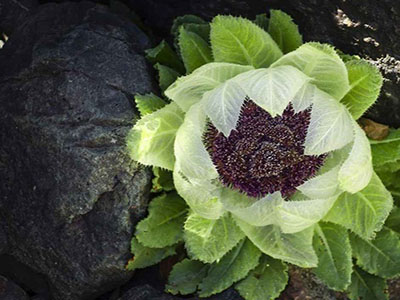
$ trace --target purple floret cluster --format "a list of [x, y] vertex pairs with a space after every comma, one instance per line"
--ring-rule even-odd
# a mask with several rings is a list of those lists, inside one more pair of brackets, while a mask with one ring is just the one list
[[322, 165], [326, 155], [304, 155], [304, 143], [310, 121], [311, 108], [295, 113], [290, 103], [281, 116], [273, 117], [266, 111], [250, 100], [246, 100], [236, 127], [227, 138], [209, 122], [204, 138], [205, 144], [213, 162], [216, 167], [223, 184], [250, 196], [259, 198], [279, 190], [285, 198], [292, 195], [298, 186], [314, 175]]

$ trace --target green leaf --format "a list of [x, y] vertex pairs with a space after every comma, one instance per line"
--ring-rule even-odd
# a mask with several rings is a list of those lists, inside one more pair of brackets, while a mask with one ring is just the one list
[[174, 184], [172, 174], [172, 172], [161, 168], [155, 167], [153, 167], [153, 171], [154, 177], [152, 180], [152, 188], [151, 192], [156, 193], [163, 191], [170, 191], [174, 189]]
[[321, 279], [328, 287], [337, 291], [341, 291], [347, 288], [351, 281], [352, 265], [352, 259], [351, 257], [352, 251], [348, 234], [346, 229], [340, 226], [330, 223], [324, 223], [322, 222], [314, 228], [316, 229], [313, 242], [314, 248], [318, 257], [318, 266], [313, 271], [319, 279]]
[[191, 294], [196, 292], [198, 286], [207, 274], [209, 267], [210, 266], [199, 261], [185, 259], [178, 263], [175, 264], [170, 274], [168, 279], [168, 283], [166, 286], [166, 291], [174, 295], [178, 294], [185, 295]]
[[395, 206], [391, 212], [389, 216], [386, 221], [385, 225], [389, 228], [395, 232], [400, 236], [400, 208]]
[[168, 43], [163, 40], [159, 45], [154, 48], [146, 50], [146, 57], [150, 62], [154, 64], [159, 63], [163, 65], [167, 66], [183, 74], [185, 70], [183, 65], [178, 56], [172, 49], [169, 45]]
[[348, 295], [351, 300], [388, 300], [387, 290], [388, 288], [385, 280], [367, 273], [358, 268], [355, 267], [352, 275], [351, 284], [348, 289]]
[[342, 99], [344, 95], [348, 92], [350, 88], [346, 66], [337, 54], [332, 46], [327, 44], [321, 44], [314, 42], [310, 42], [299, 47], [298, 49], [287, 54], [282, 57], [271, 66], [274, 67], [285, 65], [290, 65], [297, 68], [308, 76], [314, 79], [313, 84], [333, 97], [338, 100]]
[[182, 26], [179, 31], [179, 45], [180, 51], [185, 68], [188, 74], [192, 72], [199, 67], [212, 61], [212, 57], [211, 50], [207, 42], [203, 39], [197, 34], [193, 32], [187, 30]]
[[351, 60], [345, 63], [348, 73], [350, 85], [350, 89], [340, 102], [344, 103], [347, 107], [355, 120], [358, 119], [378, 98], [383, 81], [382, 75], [376, 67], [364, 60], [361, 59], [357, 60]]
[[306, 196], [312, 198], [317, 198], [330, 197], [337, 193], [338, 185], [338, 176], [339, 166], [336, 166], [324, 173], [323, 173], [309, 179], [301, 185], [296, 188], [300, 191]]
[[207, 275], [199, 286], [200, 291], [199, 293], [200, 297], [206, 297], [220, 292], [226, 289], [234, 283], [242, 279], [253, 269], [257, 266], [261, 255], [261, 253], [248, 239], [244, 239], [232, 250], [218, 262], [211, 265]]
[[350, 237], [353, 250], [353, 255], [357, 260], [357, 265], [358, 265], [369, 273], [385, 278], [392, 278], [400, 274], [400, 238], [399, 234], [385, 226], [376, 236], [374, 240], [365, 240], [352, 233]]
[[265, 255], [263, 255], [260, 260], [260, 264], [252, 271], [249, 274], [244, 280], [235, 285], [235, 289], [239, 291], [240, 295], [247, 300], [272, 300], [277, 298], [284, 289], [288, 281], [288, 273], [287, 275], [288, 268], [286, 264], [279, 260], [274, 259]]
[[278, 226], [270, 225], [261, 227], [253, 226], [236, 218], [235, 219], [240, 228], [251, 241], [264, 253], [275, 258], [306, 268], [317, 266], [318, 260], [312, 246], [313, 231], [313, 227], [311, 227], [295, 234], [286, 234], [282, 233]]
[[216, 16], [211, 23], [211, 31], [210, 36], [213, 55], [216, 62], [227, 62], [246, 65], [251, 65], [257, 68], [268, 67], [282, 55], [281, 51], [269, 34], [249, 20], [240, 17], [224, 16]]
[[188, 14], [187, 15], [179, 16], [174, 19], [173, 24], [171, 28], [171, 34], [175, 36], [176, 37], [178, 37], [179, 33], [179, 30], [182, 25], [191, 24], [203, 24], [207, 25], [207, 22], [205, 21], [201, 18], [197, 16]]
[[181, 74], [175, 71], [175, 70], [171, 68], [158, 63], [154, 65], [155, 68], [158, 72], [158, 77], [159, 85], [162, 91], [165, 91], [172, 83], [176, 81], [176, 80], [180, 75]]
[[216, 220], [210, 219], [206, 219], [192, 212], [189, 215], [185, 223], [184, 230], [185, 245], [190, 256], [195, 259], [208, 263], [212, 263], [219, 260], [241, 240], [244, 236], [243, 234], [230, 215], [226, 214], [218, 219]]
[[344, 162], [339, 171], [338, 178], [340, 188], [345, 191], [352, 193], [355, 193], [361, 190], [367, 186], [371, 179], [373, 171], [371, 149], [368, 139], [365, 133], [355, 121], [352, 121], [355, 137], [351, 150], [348, 157]]
[[178, 106], [174, 103], [171, 103], [152, 113], [145, 116], [136, 123], [129, 133], [127, 140], [127, 145], [131, 158], [145, 165], [161, 167], [169, 170], [173, 170], [175, 159], [173, 149], [176, 133], [183, 121], [184, 114]]
[[210, 24], [201, 24], [190, 23], [186, 24], [183, 24], [184, 29], [190, 32], [192, 32], [198, 35], [205, 41], [208, 43], [210, 39], [210, 33], [211, 27], [210, 29]]
[[256, 15], [255, 20], [253, 22], [257, 25], [262, 29], [267, 32], [268, 30], [269, 19], [265, 13], [261, 14]]
[[301, 34], [299, 33], [298, 26], [295, 24], [290, 16], [282, 11], [278, 10], [270, 10], [270, 17], [268, 29], [268, 32], [275, 41], [282, 51], [283, 53], [287, 53], [293, 51], [302, 45], [303, 42]]
[[389, 134], [384, 140], [380, 141], [370, 141], [374, 167], [379, 167], [391, 163], [395, 163], [400, 160], [400, 129], [391, 129]]
[[202, 99], [204, 93], [213, 89], [227, 80], [239, 74], [253, 69], [252, 67], [226, 63], [210, 63], [197, 69], [189, 75], [180, 78], [165, 91], [166, 96], [178, 104], [182, 110], [187, 111], [194, 104], [198, 102]]
[[138, 109], [142, 117], [146, 115], [150, 114], [165, 106], [166, 102], [162, 99], [155, 95], [151, 93], [149, 94], [143, 95], [137, 94], [135, 97], [135, 102]]
[[138, 223], [136, 227], [136, 237], [140, 243], [147, 247], [160, 248], [176, 244], [178, 242], [183, 240], [183, 226], [187, 212], [187, 206], [184, 200], [174, 192], [162, 195], [155, 198], [151, 201], [148, 209], [149, 213], [148, 217]]
[[386, 189], [377, 175], [374, 173], [370, 182], [364, 189], [354, 194], [352, 194], [345, 192], [339, 197], [332, 208], [324, 219], [330, 222], [341, 225], [366, 239], [369, 239], [373, 237], [375, 233], [381, 229], [384, 222], [392, 208], [393, 203], [391, 195]]
[[131, 251], [134, 256], [128, 263], [126, 267], [128, 270], [132, 270], [144, 268], [158, 263], [162, 260], [167, 257], [175, 254], [175, 246], [171, 246], [163, 248], [150, 248], [146, 247], [139, 243], [135, 237], [131, 240]]

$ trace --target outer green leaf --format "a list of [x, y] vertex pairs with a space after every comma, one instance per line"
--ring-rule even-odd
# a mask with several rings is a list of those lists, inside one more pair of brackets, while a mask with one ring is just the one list
[[269, 19], [268, 19], [266, 14], [264, 13], [262, 14], [258, 14], [253, 22], [257, 25], [262, 29], [267, 32], [268, 30]]
[[176, 167], [173, 173], [175, 187], [180, 196], [185, 199], [187, 203], [194, 212], [199, 215], [205, 218], [210, 219], [218, 219], [223, 213], [225, 211], [221, 203], [218, 199], [219, 195], [219, 188], [213, 184], [208, 180], [198, 180], [191, 178], [190, 180], [182, 174], [182, 172]]
[[172, 83], [176, 81], [176, 80], [180, 75], [181, 74], [175, 71], [175, 70], [171, 68], [158, 63], [154, 65], [155, 69], [157, 69], [158, 73], [158, 77], [159, 85], [162, 91], [165, 91]]
[[251, 99], [258, 105], [266, 110], [273, 116], [282, 114], [285, 108], [298, 92], [310, 79], [295, 68], [290, 66], [280, 66], [282, 67], [273, 68], [252, 70], [237, 76], [231, 80], [237, 82]]
[[131, 240], [131, 251], [133, 255], [134, 253], [134, 258], [129, 261], [126, 267], [128, 270], [132, 270], [144, 268], [152, 265], [156, 264], [162, 260], [167, 257], [175, 254], [175, 246], [171, 246], [163, 248], [149, 248], [144, 246], [139, 243], [135, 237]]
[[364, 238], [369, 239], [373, 237], [375, 232], [380, 230], [384, 222], [392, 208], [393, 202], [392, 197], [386, 189], [377, 175], [374, 173], [370, 182], [364, 189], [354, 194], [352, 194], [345, 192], [340, 196], [325, 218], [326, 221], [341, 225], [349, 229]]
[[314, 228], [316, 229], [313, 242], [314, 248], [318, 257], [318, 267], [312, 271], [329, 287], [334, 290], [341, 291], [347, 288], [351, 281], [352, 265], [352, 259], [351, 257], [352, 251], [348, 234], [346, 229], [340, 226], [330, 223], [321, 223]]
[[192, 258], [200, 260], [207, 263], [212, 263], [219, 260], [241, 240], [244, 236], [244, 235], [235, 223], [231, 216], [228, 213], [216, 220], [206, 219], [192, 212], [189, 216], [185, 223], [185, 230], [184, 234], [185, 240], [185, 245], [189, 254]]
[[251, 270], [257, 266], [261, 255], [261, 253], [248, 239], [244, 239], [232, 250], [218, 262], [212, 265], [209, 270], [207, 275], [199, 286], [200, 290], [199, 297], [206, 297], [224, 290], [239, 280], [245, 277], [249, 272]]
[[215, 127], [227, 137], [229, 136], [231, 131], [235, 128], [240, 115], [241, 107], [245, 100], [246, 94], [239, 84], [232, 80], [229, 80], [210, 91], [205, 93], [202, 100], [206, 113]]
[[174, 19], [173, 24], [171, 28], [171, 34], [177, 37], [178, 37], [179, 33], [179, 30], [182, 25], [191, 24], [206, 24], [208, 23], [201, 18], [197, 16], [188, 14], [187, 15], [179, 16], [178, 17]]
[[145, 165], [150, 165], [164, 168], [169, 170], [173, 170], [175, 159], [173, 152], [173, 148], [176, 132], [183, 122], [183, 116], [184, 114], [178, 106], [174, 103], [170, 103], [164, 107], [150, 114], [145, 116], [137, 122], [130, 132], [127, 139], [127, 145], [131, 158]]
[[196, 292], [198, 286], [207, 274], [209, 267], [210, 266], [202, 263], [203, 262], [185, 259], [178, 263], [175, 264], [170, 274], [168, 279], [168, 283], [166, 286], [166, 291], [174, 295], [178, 294], [187, 295]]
[[282, 55], [281, 51], [269, 34], [250, 21], [241, 17], [223, 16], [216, 16], [211, 23], [211, 32], [210, 34], [212, 50], [215, 61], [220, 62], [228, 62], [246, 65], [251, 65], [257, 68], [268, 67]]
[[188, 24], [184, 24], [183, 26], [187, 31], [195, 33], [201, 37], [202, 39], [208, 43], [210, 38], [210, 26], [208, 23], [204, 24], [200, 24], [190, 23]]
[[400, 236], [400, 208], [395, 206], [391, 212], [389, 216], [386, 221], [385, 225]]
[[257, 268], [250, 272], [250, 274], [242, 281], [235, 285], [235, 289], [239, 291], [240, 295], [247, 300], [272, 300], [278, 297], [285, 287], [288, 281], [288, 273], [287, 275], [288, 268], [286, 264], [279, 260], [274, 259], [265, 255], [263, 255]]
[[154, 177], [152, 180], [152, 188], [151, 192], [157, 193], [161, 191], [170, 191], [174, 189], [174, 184], [171, 172], [157, 167], [153, 167], [153, 171]]
[[203, 65], [212, 61], [212, 57], [211, 50], [207, 42], [203, 40], [200, 36], [193, 32], [187, 30], [182, 26], [179, 31], [179, 45], [181, 54], [187, 73], [190, 73], [199, 67]]
[[386, 280], [369, 274], [365, 272], [358, 268], [355, 268], [352, 275], [351, 285], [349, 286], [348, 291], [349, 298], [352, 300], [388, 300], [387, 288]]
[[148, 217], [138, 223], [136, 227], [136, 237], [140, 243], [147, 247], [157, 248], [161, 248], [175, 244], [183, 239], [183, 226], [187, 212], [187, 207], [185, 201], [174, 192], [164, 194], [155, 198], [150, 202], [149, 209], [149, 213]]
[[264, 253], [275, 258], [306, 268], [317, 266], [318, 260], [316, 255], [312, 247], [313, 227], [294, 234], [286, 234], [282, 233], [278, 226], [271, 225], [262, 227], [253, 226], [236, 218], [235, 219], [241, 229], [250, 240]]
[[371, 149], [368, 139], [365, 133], [355, 121], [352, 121], [355, 137], [350, 154], [341, 167], [338, 175], [339, 187], [345, 191], [352, 193], [356, 193], [366, 187], [371, 179], [373, 171]]
[[333, 47], [327, 44], [321, 44], [312, 42], [301, 45], [298, 49], [287, 54], [282, 57], [271, 66], [273, 67], [285, 65], [290, 65], [297, 68], [308, 76], [314, 79], [313, 83], [320, 89], [329, 94], [336, 99], [339, 100], [347, 93], [350, 87], [348, 79], [348, 74], [345, 65], [335, 51]]
[[293, 51], [302, 45], [303, 42], [301, 34], [299, 32], [298, 27], [293, 21], [291, 17], [287, 14], [279, 10], [270, 10], [270, 18], [269, 22], [268, 31], [271, 36], [275, 41], [282, 51], [283, 53], [287, 53]]
[[357, 60], [351, 60], [345, 63], [348, 73], [350, 85], [350, 89], [341, 101], [347, 106], [354, 119], [358, 119], [378, 98], [383, 81], [382, 75], [376, 67], [364, 60], [361, 59]]
[[386, 227], [384, 227], [381, 231], [377, 233], [375, 239], [369, 241], [360, 238], [354, 234], [350, 235], [353, 254], [357, 260], [357, 264], [365, 270], [372, 274], [385, 278], [391, 278], [400, 275], [400, 238], [399, 234]]
[[313, 104], [311, 114], [311, 118], [304, 145], [305, 147], [305, 154], [310, 155], [318, 155], [332, 151], [341, 148], [352, 141], [354, 139], [353, 120], [345, 107], [326, 93], [316, 88], [313, 90], [315, 94], [313, 100]]
[[204, 93], [213, 89], [229, 79], [239, 74], [254, 69], [250, 66], [244, 66], [226, 63], [210, 63], [197, 69], [191, 74], [180, 78], [167, 89], [165, 93], [169, 98], [175, 102], [185, 111], [186, 111], [194, 104], [198, 102], [202, 99]]
[[387, 138], [381, 141], [371, 141], [371, 147], [373, 159], [373, 165], [376, 167], [386, 165], [384, 164], [394, 163], [400, 160], [400, 129], [393, 130], [392, 128]]
[[163, 40], [159, 45], [154, 48], [146, 50], [146, 58], [154, 64], [159, 63], [166, 66], [170, 67], [175, 70], [181, 73], [183, 73], [185, 69], [182, 63], [177, 55], [172, 49], [169, 45], [168, 43]]
[[166, 102], [162, 99], [155, 95], [151, 93], [151, 94], [142, 95], [138, 94], [135, 97], [135, 99], [136, 105], [142, 117], [146, 115], [150, 114], [165, 106]]

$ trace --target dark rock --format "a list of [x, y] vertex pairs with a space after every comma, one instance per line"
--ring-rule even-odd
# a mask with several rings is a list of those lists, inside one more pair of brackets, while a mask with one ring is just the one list
[[25, 20], [32, 12], [38, 5], [38, 0], [2, 0], [0, 3], [0, 33], [5, 33], [10, 36], [16, 27], [17, 28], [20, 24], [24, 22]]
[[106, 8], [87, 2], [47, 4], [40, 7], [14, 31], [0, 53], [0, 129], [0, 220], [4, 220], [3, 229], [8, 238], [7, 254], [41, 274], [47, 279], [53, 299], [90, 299], [127, 281], [133, 274], [125, 270], [125, 265], [130, 256], [129, 247], [134, 225], [146, 212], [150, 179], [149, 171], [132, 162], [126, 154], [125, 137], [137, 116], [133, 101], [134, 93], [146, 93], [154, 89], [152, 70], [143, 57], [143, 50], [150, 46], [147, 37], [134, 25], [109, 12]]
[[158, 36], [165, 37], [169, 34], [173, 19], [177, 16], [185, 14], [194, 14], [210, 20], [217, 14], [224, 14], [241, 15], [252, 19], [256, 14], [265, 13], [269, 8], [280, 9], [290, 14], [298, 25], [306, 41], [317, 41], [331, 43], [348, 54], [357, 54], [364, 58], [372, 60], [382, 71], [386, 79], [381, 96], [377, 104], [366, 114], [376, 121], [400, 128], [400, 65], [400, 26], [400, 2], [389, 0], [376, 1], [372, 0], [364, 0], [361, 6], [358, 1], [328, 0], [319, 1], [315, 0], [286, 1], [272, 0], [253, 0], [249, 1], [237, 0], [206, 0], [202, 1], [190, 0], [129, 0], [130, 5], [141, 17], [147, 26], [153, 29]]
[[22, 289], [17, 285], [3, 276], [0, 276], [0, 300], [29, 300], [29, 298], [25, 291]]

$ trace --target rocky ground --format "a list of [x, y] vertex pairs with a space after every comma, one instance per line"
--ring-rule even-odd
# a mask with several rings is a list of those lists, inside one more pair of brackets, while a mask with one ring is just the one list
[[[400, 127], [400, 28], [400, 2], [387, 0], [365, 0], [361, 6], [357, 1], [334, 0], [311, 0], [289, 1], [267, 0], [250, 1], [232, 0], [126, 0], [122, 6], [113, 1], [111, 10], [106, 0], [97, 3], [81, 1], [52, 3], [48, 1], [22, 0], [0, 0], [0, 33], [9, 37], [0, 54], [0, 299], [70, 300], [93, 299], [105, 300], [184, 299], [165, 294], [162, 290], [166, 266], [157, 266], [134, 273], [125, 270], [125, 264], [130, 257], [129, 244], [136, 223], [144, 216], [149, 198], [151, 172], [130, 161], [125, 152], [124, 142], [126, 134], [138, 115], [132, 100], [135, 93], [158, 92], [153, 69], [144, 59], [144, 50], [155, 45], [162, 38], [167, 38], [174, 17], [189, 13], [198, 15], [208, 20], [219, 13], [240, 14], [251, 18], [269, 8], [280, 8], [293, 16], [306, 41], [314, 40], [332, 43], [345, 52], [359, 55], [372, 61], [380, 68], [386, 79], [379, 102], [367, 113], [369, 118], [396, 127]], [[331, 292], [307, 272], [292, 268], [290, 285], [280, 299], [344, 299], [343, 295]], [[228, 300], [242, 299], [233, 289], [209, 299]], [[400, 299], [398, 282], [392, 282], [393, 299]]]

